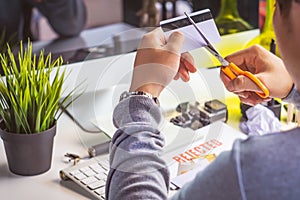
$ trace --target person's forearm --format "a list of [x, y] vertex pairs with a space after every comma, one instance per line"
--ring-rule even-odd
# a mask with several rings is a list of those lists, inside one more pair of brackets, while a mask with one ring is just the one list
[[113, 137], [110, 154], [110, 159], [111, 169], [107, 181], [106, 199], [120, 199], [124, 200], [129, 199], [166, 199], [169, 185], [169, 173], [165, 162], [160, 158], [160, 154], [164, 145], [164, 139], [158, 130], [158, 125], [161, 119], [161, 114], [159, 109], [152, 99], [140, 96], [136, 96], [124, 100], [118, 104], [114, 112], [114, 122], [118, 130]]
[[70, 36], [75, 36], [79, 34], [83, 29], [85, 25], [86, 21], [86, 8], [83, 0], [50, 0], [44, 1], [28, 0], [33, 6], [37, 7], [40, 12], [47, 18], [54, 31], [61, 36], [67, 37]]

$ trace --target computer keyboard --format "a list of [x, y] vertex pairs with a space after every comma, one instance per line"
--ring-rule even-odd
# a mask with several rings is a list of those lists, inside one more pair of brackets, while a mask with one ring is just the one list
[[92, 158], [91, 159], [87, 161], [81, 162], [71, 167], [69, 167], [60, 171], [60, 176], [63, 181], [71, 180], [73, 181], [90, 194], [97, 199], [105, 199], [105, 186], [108, 173], [109, 169], [109, 165], [108, 156], [103, 157], [102, 155], [102, 157], [98, 157]]

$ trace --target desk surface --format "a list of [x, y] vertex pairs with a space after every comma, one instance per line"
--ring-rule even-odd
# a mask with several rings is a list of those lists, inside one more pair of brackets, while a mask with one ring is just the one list
[[[80, 129], [67, 115], [63, 115], [58, 122], [57, 134], [55, 137], [52, 164], [51, 170], [41, 175], [29, 177], [24, 177], [15, 175], [9, 172], [3, 145], [3, 142], [0, 142], [0, 191], [2, 199], [51, 199], [88, 199], [85, 196], [61, 185], [59, 175], [59, 170], [73, 165], [64, 159], [64, 153], [75, 153], [83, 156], [87, 155], [87, 147], [94, 144], [104, 142], [109, 139], [103, 134], [95, 134], [87, 133]], [[72, 64], [65, 67], [71, 73], [66, 85], [71, 88], [87, 78], [89, 79], [89, 83], [87, 91], [94, 91], [102, 87], [107, 87], [121, 82], [129, 83], [130, 77], [124, 78], [124, 75], [132, 70], [132, 66], [135, 53], [94, 60], [82, 63]], [[195, 89], [198, 95], [205, 99], [216, 98], [231, 96], [222, 85], [218, 75], [218, 69], [204, 69], [199, 71], [192, 79], [203, 80], [203, 84], [210, 88], [208, 92], [203, 92], [202, 87], [199, 87], [198, 82], [192, 82], [191, 88]], [[107, 77], [105, 75], [106, 73], [114, 75]], [[107, 79], [116, 81], [111, 81], [105, 82]], [[99, 77], [103, 77], [102, 78], [99, 84]], [[185, 93], [183, 93], [183, 99], [189, 98], [184, 97]], [[234, 121], [231, 125], [236, 126]], [[163, 101], [162, 104], [169, 104]]]
[[32, 200], [41, 199], [87, 199], [86, 197], [60, 184], [59, 170], [73, 165], [64, 158], [64, 153], [76, 153], [82, 156], [87, 156], [87, 147], [101, 141], [108, 141], [108, 138], [101, 134], [91, 134], [84, 132], [77, 126], [73, 122], [70, 118], [63, 114], [62, 117], [58, 122], [58, 126], [57, 133], [54, 139], [54, 145], [52, 163], [51, 169], [47, 172], [41, 175], [29, 177], [25, 177], [12, 174], [8, 169], [6, 158], [2, 140], [0, 146], [0, 187], [1, 199], [10, 199], [14, 200], [21, 199], [34, 199]]

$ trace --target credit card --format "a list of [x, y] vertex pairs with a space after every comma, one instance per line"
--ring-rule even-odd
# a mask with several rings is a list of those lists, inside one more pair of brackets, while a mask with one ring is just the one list
[[[165, 33], [167, 38], [169, 38], [170, 34], [175, 31], [179, 31], [183, 33], [185, 37], [185, 39], [181, 53], [189, 51], [206, 46], [206, 44], [194, 27], [190, 23], [185, 15], [161, 21], [160, 24], [161, 28], [163, 29]], [[221, 37], [218, 30], [212, 15], [209, 9], [205, 9], [203, 10], [197, 11], [189, 14], [190, 16], [195, 22], [201, 31], [212, 44], [217, 43], [221, 41]]]

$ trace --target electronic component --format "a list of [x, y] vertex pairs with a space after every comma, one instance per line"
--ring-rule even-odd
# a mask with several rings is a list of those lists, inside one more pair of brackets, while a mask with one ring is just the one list
[[202, 127], [212, 123], [216, 121], [221, 121], [226, 122], [227, 120], [227, 106], [223, 103], [216, 99], [212, 100], [204, 103], [204, 105], [202, 105], [198, 102], [197, 101], [192, 103], [188, 102], [185, 102], [178, 105], [176, 109], [177, 112], [181, 113], [181, 114], [173, 118], [169, 121], [175, 125], [180, 126], [184, 128], [190, 128], [194, 130], [196, 130]]
[[110, 152], [109, 151], [110, 141], [107, 141], [107, 142], [95, 145], [88, 148], [88, 153], [90, 157], [94, 157], [100, 155], [106, 154]]

